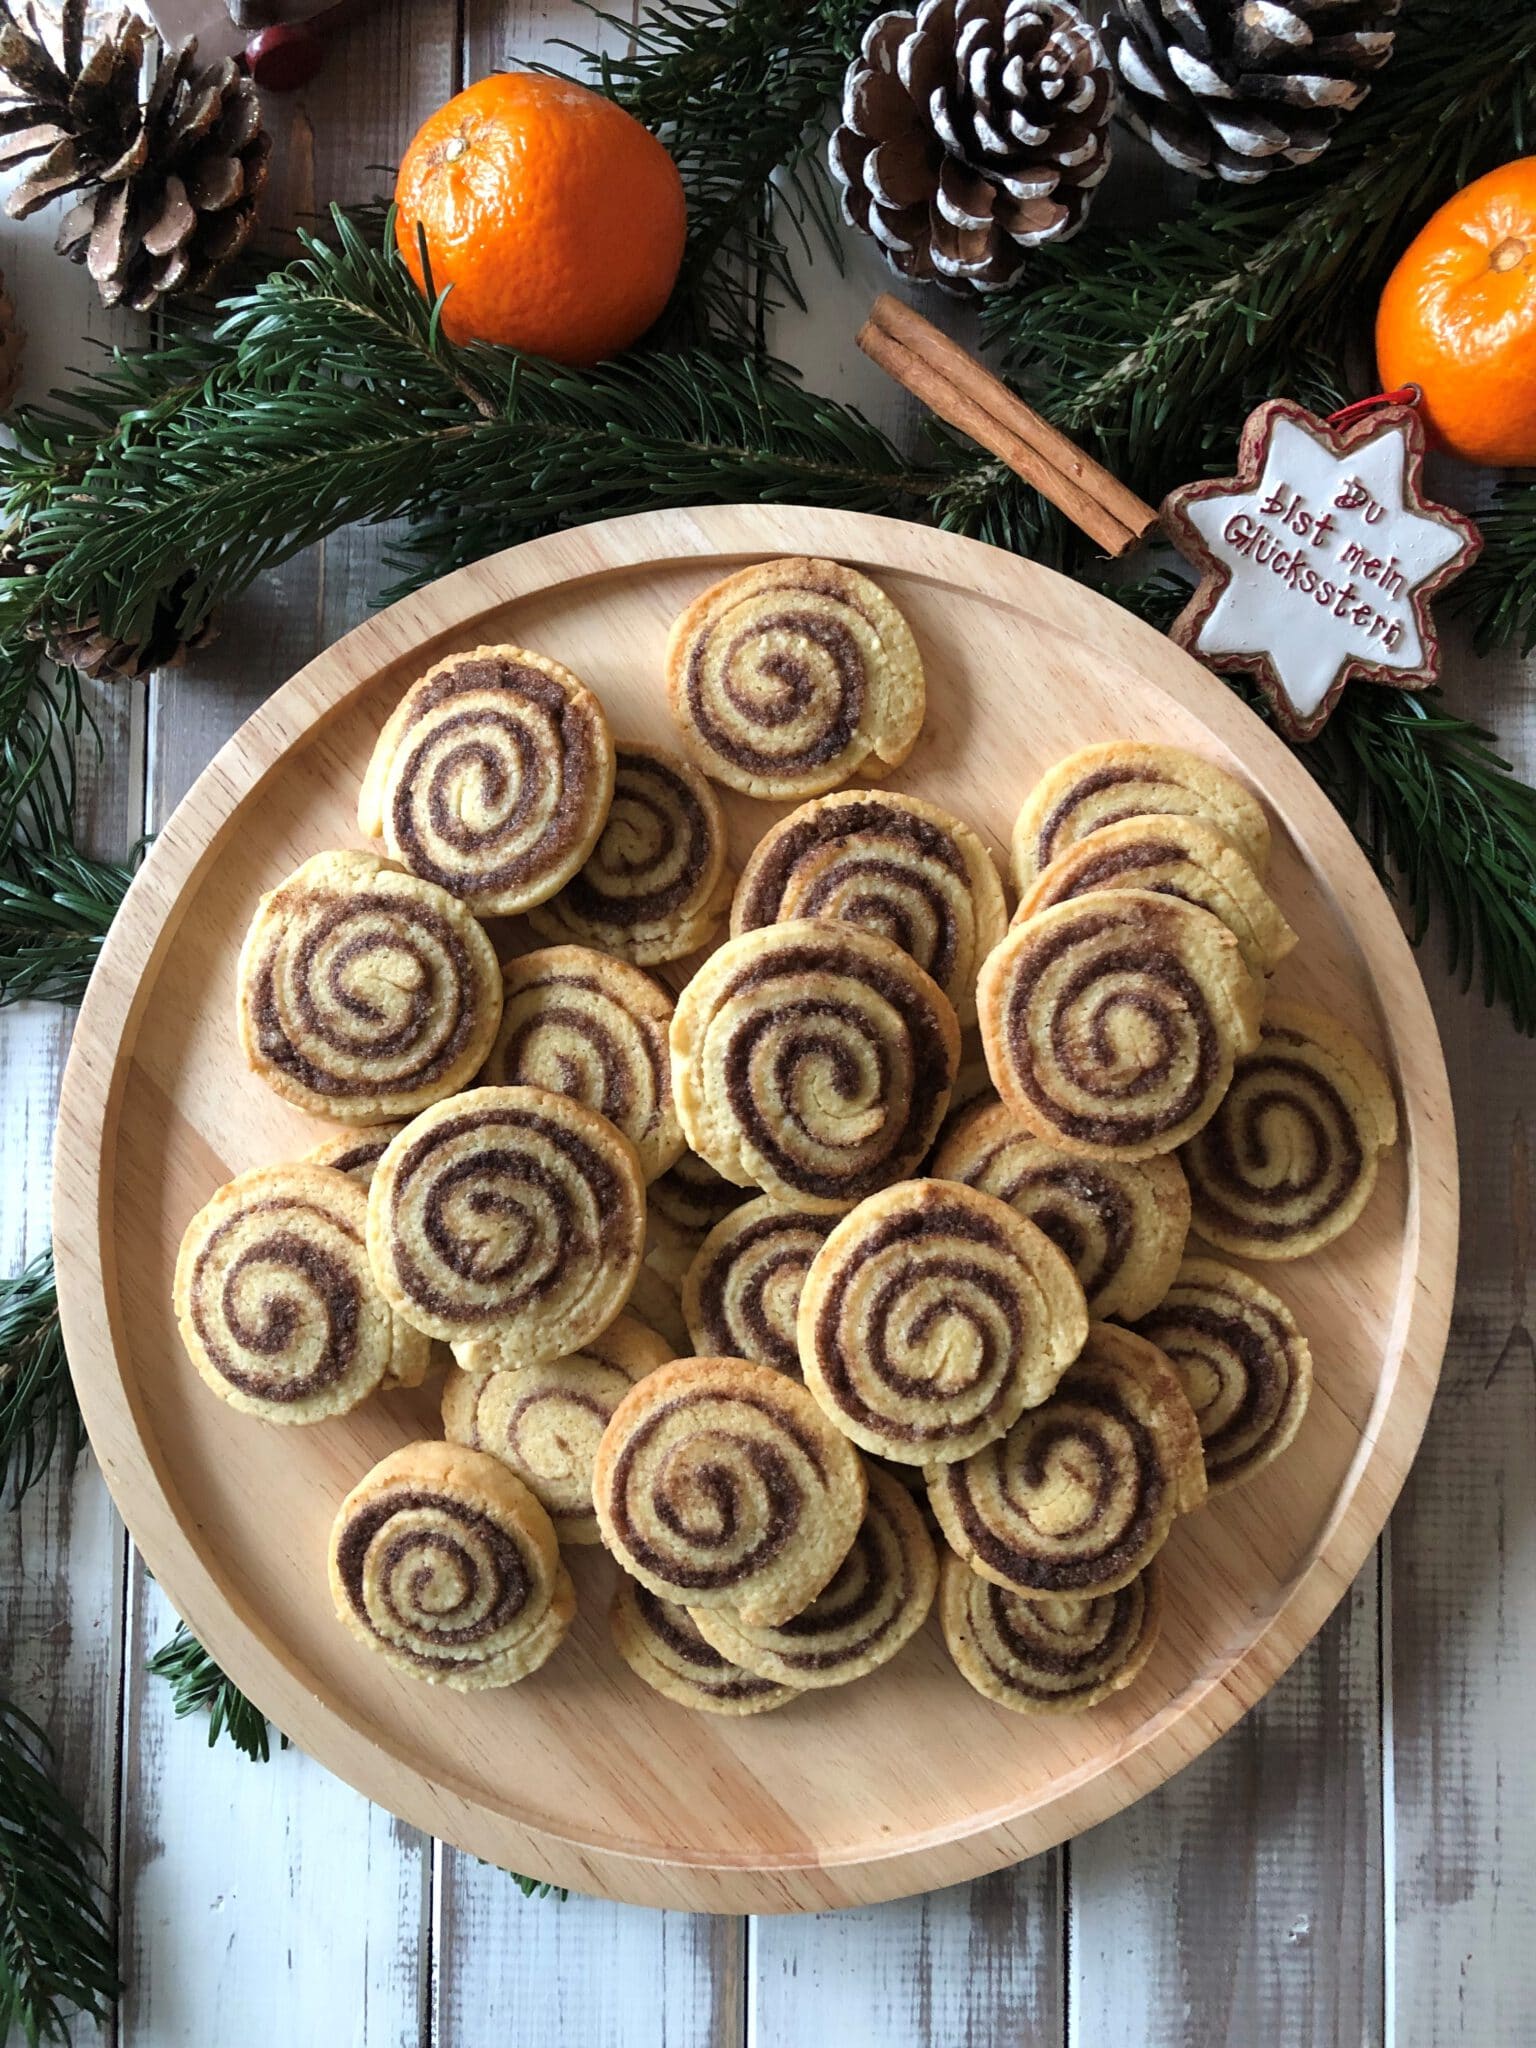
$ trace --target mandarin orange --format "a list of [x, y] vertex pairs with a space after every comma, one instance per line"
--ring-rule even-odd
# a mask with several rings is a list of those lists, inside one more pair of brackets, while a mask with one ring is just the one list
[[1465, 459], [1483, 464], [1524, 466], [1536, 463], [1536, 156], [1503, 165], [1466, 186], [1432, 216], [1398, 262], [1380, 299], [1376, 330], [1377, 365], [1384, 387], [1418, 384], [1428, 425], [1440, 443]]
[[454, 341], [478, 340], [511, 346], [569, 364], [587, 364], [618, 352], [637, 339], [659, 315], [672, 289], [683, 255], [687, 208], [677, 167], [661, 143], [617, 104], [578, 85], [527, 73], [503, 73], [482, 79], [434, 113], [415, 136], [400, 167], [396, 190], [398, 247], [419, 285], [424, 283], [418, 233], [424, 234], [436, 288], [450, 287], [443, 311], [443, 330]]

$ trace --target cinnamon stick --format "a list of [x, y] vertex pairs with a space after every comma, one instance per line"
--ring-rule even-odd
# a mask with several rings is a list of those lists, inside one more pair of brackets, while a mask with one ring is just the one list
[[859, 348], [936, 413], [1000, 459], [1049, 500], [1110, 555], [1120, 555], [1141, 542], [1158, 524], [1155, 510], [1009, 390], [964, 349], [912, 309], [889, 294], [881, 294], [857, 338]]

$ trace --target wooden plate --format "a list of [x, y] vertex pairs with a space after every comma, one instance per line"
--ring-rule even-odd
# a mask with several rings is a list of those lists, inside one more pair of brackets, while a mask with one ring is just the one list
[[[455, 575], [364, 624], [278, 691], [219, 754], [169, 821], [118, 917], [82, 1009], [60, 1109], [54, 1224], [64, 1334], [91, 1437], [125, 1521], [171, 1599], [231, 1675], [302, 1748], [390, 1810], [480, 1856], [582, 1890], [647, 1904], [734, 1911], [833, 1907], [945, 1885], [1021, 1859], [1103, 1818], [1169, 1777], [1235, 1721], [1309, 1640], [1364, 1561], [1411, 1462], [1436, 1381], [1452, 1297], [1456, 1235], [1455, 1143], [1441, 1050], [1411, 956], [1367, 863], [1305, 770], [1220, 683], [1166, 640], [1070, 582], [996, 550], [892, 521], [799, 508], [738, 508], [646, 514], [536, 541]], [[1405, 1127], [1364, 1219], [1328, 1252], [1268, 1274], [1313, 1340], [1318, 1383], [1298, 1444], [1255, 1483], [1179, 1524], [1167, 1549], [1170, 1619], [1154, 1659], [1130, 1693], [1087, 1715], [1029, 1721], [984, 1702], [950, 1668], [935, 1624], [877, 1677], [744, 1722], [696, 1716], [659, 1699], [622, 1667], [606, 1635], [612, 1562], [594, 1550], [574, 1553], [581, 1619], [547, 1670], [513, 1690], [463, 1697], [397, 1677], [335, 1623], [322, 1565], [328, 1526], [344, 1490], [381, 1455], [438, 1425], [434, 1389], [379, 1398], [349, 1418], [304, 1431], [237, 1416], [209, 1395], [181, 1352], [169, 1304], [176, 1247], [189, 1216], [235, 1171], [306, 1150], [322, 1133], [243, 1070], [232, 1022], [236, 954], [257, 897], [313, 851], [358, 842], [354, 797], [376, 730], [405, 685], [449, 649], [511, 639], [560, 657], [600, 691], [620, 736], [668, 739], [660, 660], [668, 622], [707, 582], [750, 559], [787, 553], [832, 555], [875, 574], [912, 620], [928, 666], [931, 702], [923, 742], [892, 782], [953, 808], [1003, 848], [1022, 791], [1057, 756], [1091, 741], [1125, 735], [1189, 745], [1244, 775], [1268, 803], [1277, 833], [1271, 885], [1303, 942], [1277, 978], [1283, 991], [1324, 1002], [1381, 1050], [1396, 1073]], [[729, 800], [738, 858], [777, 812]]]

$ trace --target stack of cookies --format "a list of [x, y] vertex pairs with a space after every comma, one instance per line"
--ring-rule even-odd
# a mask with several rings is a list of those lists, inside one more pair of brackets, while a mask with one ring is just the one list
[[[1131, 1683], [1158, 1637], [1160, 1552], [1178, 1517], [1261, 1469], [1297, 1435], [1312, 1380], [1309, 1348], [1281, 1300], [1227, 1257], [1293, 1259], [1325, 1245], [1360, 1214], [1396, 1125], [1392, 1091], [1370, 1053], [1329, 1017], [1266, 994], [1295, 937], [1264, 886], [1269, 825], [1254, 798], [1216, 765], [1172, 748], [1112, 743], [1059, 763], [1024, 800], [1014, 838], [1015, 914], [983, 837], [930, 802], [871, 785], [911, 755], [926, 708], [922, 662], [906, 620], [868, 578], [833, 563], [796, 559], [753, 566], [706, 591], [673, 626], [666, 685], [682, 751], [614, 739], [598, 697], [557, 661], [513, 646], [449, 656], [409, 688], [382, 731], [358, 801], [367, 850], [318, 852], [259, 904], [241, 956], [236, 1020], [249, 1065], [277, 1093], [335, 1128], [305, 1159], [240, 1174], [187, 1227], [175, 1306], [191, 1360], [214, 1394], [267, 1422], [315, 1424], [444, 1364], [443, 1440], [406, 1444], [360, 1479], [336, 1514], [328, 1568], [343, 1625], [402, 1672], [464, 1690], [518, 1682], [555, 1653], [576, 1612], [564, 1549], [601, 1543], [622, 1568], [609, 1619], [618, 1654], [655, 1692], [692, 1709], [753, 1715], [879, 1669], [922, 1627], [934, 1602], [954, 1664], [979, 1693], [1021, 1713], [1081, 1709]], [[717, 785], [789, 807], [732, 873]], [[494, 944], [484, 922], [518, 915], [540, 943]]]

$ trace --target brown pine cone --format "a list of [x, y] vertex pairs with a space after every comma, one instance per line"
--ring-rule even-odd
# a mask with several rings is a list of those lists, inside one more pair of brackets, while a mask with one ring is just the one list
[[1076, 233], [1108, 165], [1112, 81], [1096, 31], [1069, 0], [923, 0], [916, 13], [883, 13], [871, 23], [845, 79], [842, 118], [830, 141], [829, 158], [848, 222], [875, 237], [892, 268], [906, 276], [994, 288], [1012, 280], [1027, 248]]
[[1387, 62], [1395, 40], [1390, 26], [1401, 0], [1120, 0], [1104, 25], [1105, 45], [1120, 86], [1122, 110], [1133, 127], [1176, 169], [1235, 183], [1256, 183], [1275, 170], [1312, 161], [1327, 147], [1342, 117], [1367, 95], [1370, 74]]
[[33, 164], [6, 201], [9, 215], [22, 219], [62, 194], [81, 194], [60, 225], [58, 251], [86, 263], [105, 303], [149, 310], [162, 295], [200, 290], [252, 234], [270, 152], [255, 86], [230, 59], [199, 68], [194, 41], [168, 52], [143, 21], [123, 10], [89, 48], [84, 40], [85, 0], [66, 0], [59, 25], [60, 53], [53, 55], [32, 7], [0, 4], [0, 168]]
[[138, 680], [154, 671], [178, 666], [189, 654], [216, 639], [218, 632], [217, 614], [209, 615], [191, 633], [183, 633], [177, 622], [180, 604], [191, 582], [190, 576], [181, 578], [158, 607], [148, 635], [143, 641], [129, 641], [103, 631], [98, 620], [91, 620], [47, 636], [47, 657], [61, 666], [69, 666], [95, 681], [122, 682]]

